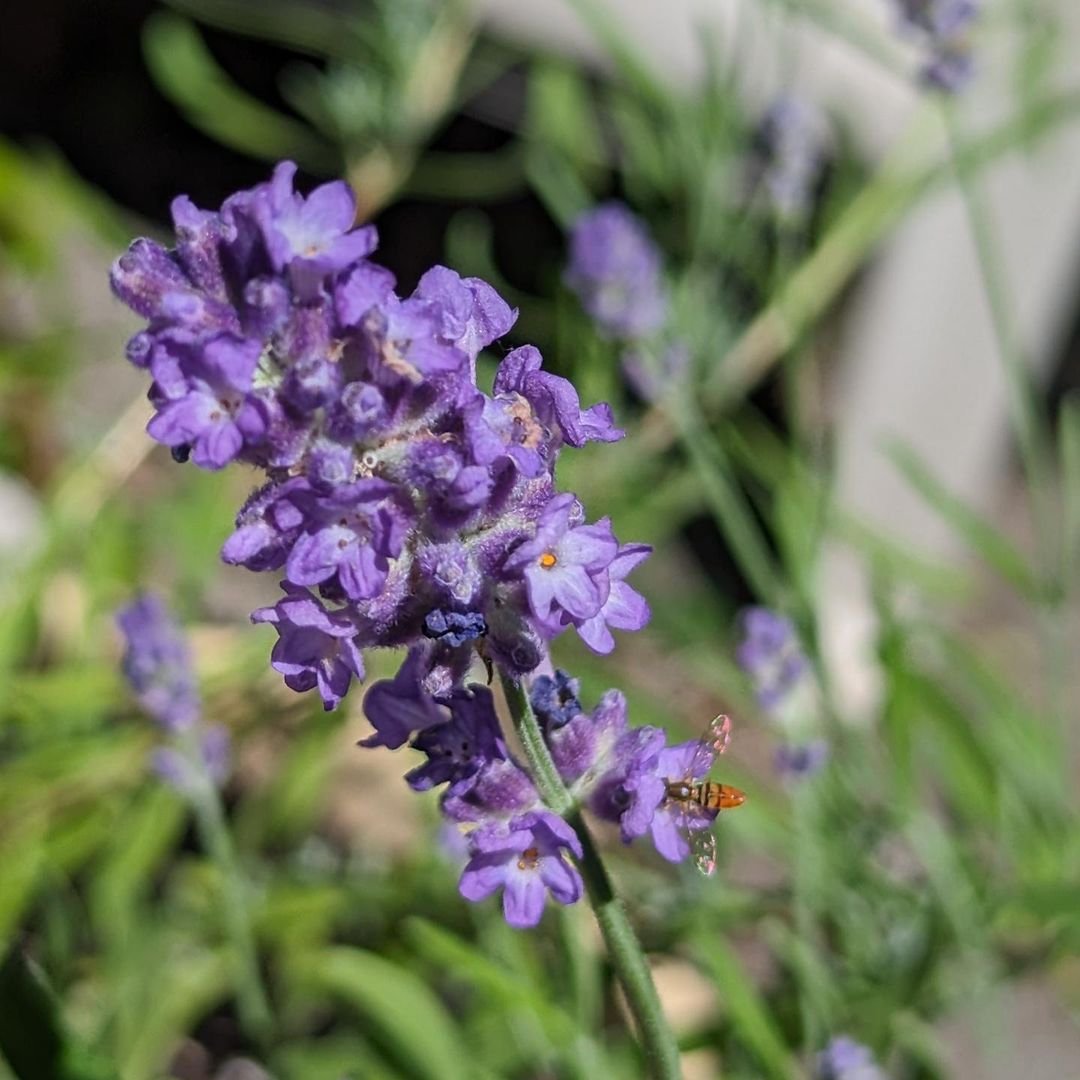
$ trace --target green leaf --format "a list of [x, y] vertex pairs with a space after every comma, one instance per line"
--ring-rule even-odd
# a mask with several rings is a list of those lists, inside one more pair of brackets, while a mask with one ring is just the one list
[[497, 963], [459, 937], [425, 920], [413, 917], [406, 926], [407, 937], [419, 954], [427, 959], [435, 968], [450, 972], [453, 979], [463, 981], [500, 1008], [516, 1006], [526, 1008], [538, 1018], [552, 1043], [566, 1045], [581, 1036], [580, 1028], [573, 1018], [548, 999], [547, 989], [531, 983], [512, 967]]
[[768, 1007], [758, 992], [751, 977], [745, 970], [735, 953], [720, 934], [699, 935], [696, 950], [706, 970], [718, 987], [736, 1036], [755, 1057], [761, 1067], [762, 1075], [780, 1080], [794, 1080], [797, 1074], [786, 1043]]
[[152, 987], [147, 987], [148, 997], [141, 1021], [123, 1057], [122, 1080], [143, 1080], [162, 1068], [175, 1043], [212, 1009], [226, 999], [231, 983], [228, 964], [223, 954], [195, 951], [189, 948], [166, 950], [164, 941], [154, 954], [159, 958]]
[[530, 183], [550, 214], [564, 230], [568, 230], [576, 218], [591, 206], [593, 201], [591, 196], [568, 161], [557, 151], [548, 147], [530, 145], [525, 156], [525, 171]]
[[276, 111], [240, 89], [216, 63], [193, 24], [182, 17], [160, 13], [150, 17], [144, 26], [143, 47], [146, 64], [159, 88], [186, 116], [193, 125], [227, 146], [266, 160], [293, 159], [314, 172], [330, 174], [341, 170], [341, 156], [326, 142], [297, 121]]
[[554, 60], [541, 60], [534, 63], [530, 71], [526, 125], [529, 136], [541, 146], [553, 150], [583, 173], [591, 171], [602, 162], [601, 151], [603, 140], [597, 124], [593, 103], [587, 87], [578, 69], [565, 63]]
[[992, 568], [1023, 595], [1030, 599], [1039, 599], [1045, 590], [1032, 572], [1026, 559], [1000, 531], [944, 488], [910, 448], [894, 443], [888, 450], [890, 457], [912, 486], [958, 535]]
[[44, 822], [40, 816], [28, 815], [0, 834], [0, 866], [4, 867], [0, 875], [0, 950], [6, 948], [25, 910], [33, 897], [40, 873], [45, 863], [45, 852], [43, 844]]
[[442, 1003], [419, 976], [399, 964], [370, 952], [358, 949], [334, 948], [307, 957], [303, 970], [312, 984], [345, 1000], [366, 1018], [370, 1031], [412, 1075], [428, 1080], [463, 1080], [470, 1075], [468, 1065], [470, 1055], [453, 1020]]
[[175, 792], [163, 786], [154, 786], [141, 791], [125, 810], [112, 830], [108, 849], [95, 868], [91, 898], [96, 923], [109, 941], [126, 936], [135, 918], [137, 902], [152, 886], [157, 870], [176, 844], [185, 819], [184, 804]]
[[20, 950], [9, 951], [0, 967], [0, 1052], [18, 1080], [110, 1080], [116, 1075], [110, 1068], [90, 1054], [65, 1028], [56, 999], [45, 983], [43, 976]]
[[358, 1038], [350, 1036], [325, 1036], [307, 1041], [299, 1042], [293, 1041], [275, 1054], [272, 1064], [277, 1075], [305, 1080], [377, 1080], [400, 1080], [401, 1074], [381, 1061], [368, 1045]]

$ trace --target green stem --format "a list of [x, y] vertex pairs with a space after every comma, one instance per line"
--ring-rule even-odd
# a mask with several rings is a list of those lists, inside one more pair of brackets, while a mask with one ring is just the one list
[[681, 1075], [677, 1042], [664, 1017], [645, 955], [617, 896], [588, 827], [557, 771], [522, 683], [501, 674], [503, 690], [537, 788], [546, 805], [565, 819], [574, 829], [582, 844], [581, 873], [615, 973], [622, 986], [638, 1028], [650, 1074], [658, 1080], [678, 1080]]
[[243, 876], [238, 863], [219, 794], [215, 787], [207, 778], [193, 794], [191, 799], [201, 843], [219, 870], [223, 887], [223, 914], [226, 932], [234, 951], [237, 1004], [244, 1029], [260, 1044], [265, 1043], [272, 1030], [271, 1012], [259, 970], [257, 953]]
[[747, 500], [740, 489], [729, 461], [717, 441], [709, 430], [695, 402], [687, 396], [681, 403], [674, 403], [669, 413], [675, 422], [682, 443], [698, 476], [703, 493], [718, 527], [730, 546], [733, 557], [759, 601], [775, 606], [781, 605], [777, 583], [781, 579], [775, 568], [769, 548]]

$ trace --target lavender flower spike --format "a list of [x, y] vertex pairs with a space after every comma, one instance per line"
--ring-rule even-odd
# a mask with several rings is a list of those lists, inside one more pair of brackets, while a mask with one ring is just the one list
[[228, 731], [219, 725], [207, 725], [202, 721], [200, 704], [186, 638], [161, 599], [145, 593], [117, 613], [117, 622], [126, 640], [126, 648], [122, 661], [123, 673], [143, 708], [167, 733], [167, 740], [152, 751], [150, 765], [156, 775], [179, 791], [190, 795], [204, 785], [220, 786], [228, 776], [230, 764], [230, 743]]
[[666, 300], [662, 287], [660, 254], [641, 221], [622, 203], [608, 202], [578, 217], [571, 232], [569, 261], [565, 276], [566, 283], [579, 297], [584, 308], [606, 336], [626, 340], [643, 337], [659, 329], [666, 316]]
[[928, 53], [920, 74], [925, 85], [947, 94], [959, 93], [969, 83], [975, 69], [970, 42], [970, 34], [981, 12], [982, 0], [891, 0], [900, 18], [901, 28], [920, 41]]
[[780, 707], [809, 669], [809, 663], [799, 644], [793, 623], [784, 615], [763, 607], [750, 607], [741, 614], [743, 637], [735, 653], [739, 664], [750, 676], [760, 704], [767, 711], [774, 712]]
[[121, 665], [124, 675], [144, 710], [168, 732], [179, 732], [193, 727], [199, 719], [201, 708], [187, 640], [160, 598], [151, 594], [144, 594], [117, 612], [116, 620], [127, 642]]

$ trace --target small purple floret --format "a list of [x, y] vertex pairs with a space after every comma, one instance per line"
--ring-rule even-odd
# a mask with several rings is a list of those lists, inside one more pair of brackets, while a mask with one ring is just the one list
[[480, 827], [470, 835], [470, 859], [463, 872], [459, 886], [462, 897], [479, 902], [502, 888], [504, 914], [508, 923], [515, 928], [530, 928], [540, 921], [548, 893], [559, 903], [571, 904], [579, 900], [584, 890], [580, 874], [567, 856], [582, 857], [581, 843], [573, 829], [560, 818], [547, 811], [534, 811], [512, 819], [507, 827], [498, 826]]
[[286, 595], [273, 606], [259, 609], [251, 614], [252, 622], [274, 625], [279, 636], [271, 655], [271, 666], [283, 675], [286, 685], [299, 692], [317, 688], [327, 710], [335, 709], [347, 692], [353, 677], [362, 681], [364, 674], [363, 659], [356, 642], [358, 627], [348, 611], [331, 612], [305, 588], [285, 584]]

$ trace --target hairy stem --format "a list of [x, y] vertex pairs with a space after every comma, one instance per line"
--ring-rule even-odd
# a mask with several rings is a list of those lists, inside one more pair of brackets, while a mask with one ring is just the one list
[[563, 816], [579, 836], [583, 849], [580, 867], [587, 894], [596, 916], [615, 974], [622, 986], [638, 1028], [650, 1074], [658, 1080], [678, 1080], [680, 1073], [678, 1046], [663, 1014], [645, 955], [612, 884], [588, 827], [559, 776], [522, 683], [501, 674], [502, 684], [512, 718], [541, 797], [550, 809]]

